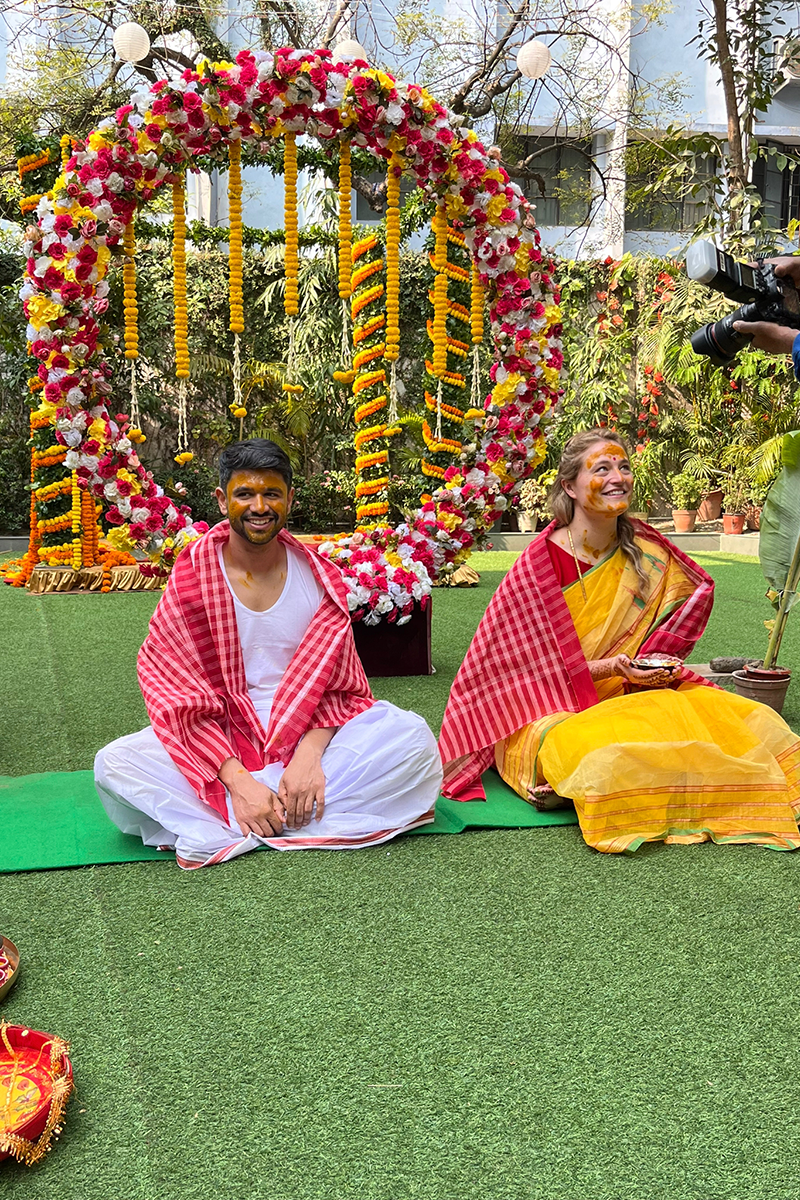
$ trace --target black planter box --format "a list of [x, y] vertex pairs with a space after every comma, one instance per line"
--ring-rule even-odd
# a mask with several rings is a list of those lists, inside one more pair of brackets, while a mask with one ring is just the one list
[[424, 611], [416, 604], [411, 619], [402, 626], [382, 620], [376, 625], [368, 626], [361, 621], [353, 622], [353, 629], [356, 648], [367, 676], [407, 676], [432, 674], [431, 649], [431, 621], [432, 601], [430, 597]]

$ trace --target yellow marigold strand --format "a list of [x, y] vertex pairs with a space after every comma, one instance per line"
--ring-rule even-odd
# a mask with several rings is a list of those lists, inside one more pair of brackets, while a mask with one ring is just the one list
[[471, 295], [470, 316], [472, 343], [475, 345], [483, 343], [484, 329], [484, 290], [477, 264], [473, 261], [471, 276]]
[[73, 534], [72, 545], [72, 565], [74, 570], [80, 570], [82, 562], [81, 522], [82, 512], [82, 502], [81, 491], [79, 487], [77, 473], [73, 471], [71, 477], [71, 530]]
[[138, 312], [136, 283], [137, 277], [135, 261], [135, 239], [134, 220], [132, 215], [125, 228], [123, 240], [124, 256], [123, 277], [124, 338], [125, 348], [125, 358], [130, 359], [138, 358]]
[[448, 280], [447, 273], [447, 234], [448, 228], [444, 205], [440, 203], [436, 208], [433, 225], [435, 234], [434, 258], [436, 273], [434, 288], [434, 312], [433, 335], [432, 372], [436, 377], [442, 377], [447, 367], [447, 340], [446, 323], [448, 307], [447, 294]]
[[284, 308], [287, 316], [296, 316], [299, 310], [298, 273], [299, 262], [298, 255], [297, 164], [297, 151], [295, 134], [287, 132], [285, 136], [284, 155], [284, 188], [285, 192], [284, 213], [285, 239], [285, 285]]
[[392, 363], [399, 358], [399, 344], [400, 220], [399, 200], [400, 196], [401, 158], [395, 152], [390, 159], [387, 175], [386, 248], [386, 345], [385, 358]]
[[235, 333], [242, 333], [244, 329], [242, 267], [243, 263], [242, 242], [242, 187], [241, 164], [241, 142], [237, 139], [229, 143], [229, 168], [228, 187], [229, 209], [229, 306], [230, 318], [229, 329]]
[[344, 300], [350, 298], [352, 289], [351, 280], [353, 260], [352, 255], [352, 221], [351, 198], [352, 187], [351, 164], [351, 149], [349, 141], [343, 141], [340, 146], [339, 175], [339, 227], [338, 231], [339, 251], [338, 269], [339, 273], [339, 297]]
[[176, 356], [176, 376], [181, 380], [189, 377], [188, 325], [186, 275], [186, 235], [184, 179], [180, 178], [173, 183], [173, 216], [174, 224], [173, 247], [174, 301], [174, 337]]

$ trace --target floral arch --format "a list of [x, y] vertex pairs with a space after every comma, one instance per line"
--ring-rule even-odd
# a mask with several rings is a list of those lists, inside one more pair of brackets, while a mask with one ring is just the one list
[[[266, 149], [281, 137], [287, 146], [287, 196], [297, 183], [291, 168], [295, 135], [308, 134], [340, 151], [340, 195], [348, 213], [340, 218], [340, 295], [349, 296], [352, 242], [348, 243], [350, 143], [365, 148], [388, 163], [385, 331], [366, 360], [355, 351], [356, 383], [382, 375], [375, 348], [384, 360], [381, 384], [397, 358], [397, 318], [388, 284], [398, 268], [392, 221], [401, 172], [410, 173], [437, 205], [434, 229], [455, 229], [472, 260], [473, 291], [488, 299], [495, 352], [491, 393], [479, 407], [461, 415], [473, 431], [448, 468], [429, 471], [438, 485], [407, 524], [392, 532], [365, 506], [371, 542], [411, 547], [432, 577], [465, 559], [545, 452], [545, 427], [561, 393], [560, 312], [552, 265], [543, 260], [529, 204], [475, 135], [417, 84], [403, 84], [362, 60], [334, 63], [330, 51], [242, 51], [234, 63], [200, 64], [175, 82], [160, 81], [102, 122], [83, 144], [65, 147], [63, 170], [50, 193], [39, 198], [27, 235], [27, 276], [22, 292], [31, 353], [39, 365], [33, 380], [31, 539], [23, 565], [8, 581], [24, 586], [37, 564], [83, 570], [98, 562], [101, 513], [155, 560], [169, 566], [182, 546], [202, 531], [188, 512], [166, 497], [138, 458], [136, 416], [116, 413], [111, 366], [103, 354], [101, 320], [108, 307], [108, 266], [125, 254], [126, 358], [137, 357], [133, 216], [166, 184], [172, 184], [175, 208], [176, 375], [188, 377], [185, 319], [185, 261], [182, 242], [184, 173], [199, 154], [231, 169], [231, 330], [242, 331], [239, 168], [242, 143]], [[441, 378], [447, 362], [437, 350], [447, 318], [445, 273], [435, 276], [432, 370]], [[377, 425], [359, 427], [361, 482], [381, 479], [382, 451], [371, 452], [369, 432], [388, 433], [383, 413]], [[297, 230], [286, 221], [287, 312], [296, 311]], [[408, 564], [408, 548], [398, 558]]]

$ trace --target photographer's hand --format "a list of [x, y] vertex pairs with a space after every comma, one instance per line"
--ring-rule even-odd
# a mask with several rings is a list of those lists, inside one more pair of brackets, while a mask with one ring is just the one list
[[770, 259], [764, 260], [774, 266], [777, 277], [788, 277], [792, 279], [796, 287], [800, 288], [800, 256], [781, 256]]
[[762, 321], [753, 322], [735, 321], [733, 327], [737, 332], [752, 336], [752, 348], [763, 350], [774, 355], [791, 355], [795, 339], [798, 337], [798, 330], [793, 328]]

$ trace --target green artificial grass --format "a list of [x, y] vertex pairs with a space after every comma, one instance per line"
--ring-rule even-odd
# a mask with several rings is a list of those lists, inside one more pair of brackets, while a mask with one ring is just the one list
[[[70, 1038], [78, 1087], [61, 1141], [36, 1169], [0, 1163], [0, 1196], [106, 1200], [431, 1200], [795, 1200], [800, 1078], [794, 1062], [796, 1013], [800, 1004], [797, 858], [752, 847], [646, 846], [633, 857], [598, 855], [570, 827], [409, 838], [358, 853], [255, 854], [211, 870], [183, 874], [169, 861], [2, 876], [0, 922], [22, 951], [22, 978], [2, 1006], [5, 1017]], [[154, 600], [147, 596], [32, 597], [0, 588], [4, 703], [0, 774], [86, 769], [97, 746], [145, 721], [134, 678], [134, 659]], [[507, 561], [486, 555], [480, 588], [434, 594], [434, 678], [375, 681], [375, 693], [422, 711], [436, 728], [454, 671]], [[696, 660], [720, 653], [761, 651], [767, 606], [757, 565], [703, 554], [718, 583], [717, 608]], [[800, 631], [790, 618], [784, 661], [795, 664]]]

